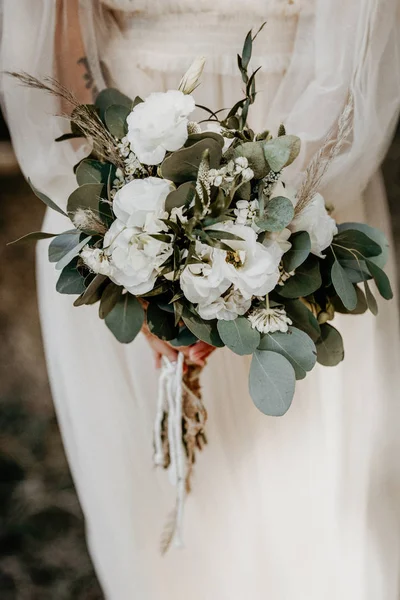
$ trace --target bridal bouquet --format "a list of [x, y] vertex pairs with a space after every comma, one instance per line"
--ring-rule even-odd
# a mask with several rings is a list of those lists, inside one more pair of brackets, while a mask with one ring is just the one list
[[[373, 279], [380, 294], [387, 300], [393, 296], [384, 268], [388, 245], [382, 233], [362, 223], [336, 223], [318, 190], [325, 171], [347, 140], [351, 126], [351, 100], [321, 150], [310, 164], [298, 189], [292, 189], [286, 180], [284, 171], [299, 155], [301, 140], [280, 127], [278, 132], [254, 132], [247, 124], [248, 111], [256, 98], [256, 71], [250, 74], [248, 69], [255, 37], [249, 31], [238, 63], [244, 86], [243, 98], [228, 111], [216, 111], [201, 106], [207, 117], [201, 125], [190, 118], [197, 105], [192, 94], [200, 79], [204, 61], [197, 59], [175, 90], [152, 93], [147, 99], [131, 99], [115, 89], [102, 90], [93, 105], [82, 105], [53, 79], [40, 82], [25, 74], [15, 75], [24, 83], [57, 94], [72, 103], [71, 131], [59, 140], [85, 136], [91, 143], [91, 153], [74, 167], [78, 186], [69, 197], [66, 212], [34, 187], [33, 191], [46, 205], [70, 218], [73, 228], [60, 234], [30, 233], [31, 238], [55, 237], [49, 247], [49, 259], [60, 273], [56, 288], [60, 293], [76, 295], [75, 306], [99, 303], [99, 315], [120, 343], [131, 343], [145, 324], [151, 333], [179, 348], [202, 340], [218, 348], [225, 346], [238, 355], [252, 355], [249, 377], [249, 392], [257, 408], [266, 415], [281, 416], [290, 408], [297, 380], [303, 379], [316, 363], [332, 367], [344, 359], [342, 337], [331, 323], [336, 312], [358, 315], [369, 309], [376, 315], [377, 304], [368, 282]], [[178, 480], [184, 478], [187, 489], [195, 449], [205, 441], [204, 428], [206, 413], [200, 399], [197, 373], [190, 379], [191, 367], [183, 373], [181, 356], [178, 377], [184, 381], [161, 397], [156, 425], [156, 462], [166, 467], [175, 460]], [[173, 366], [165, 364], [164, 383], [169, 371], [177, 374]], [[182, 456], [190, 466], [178, 473]], [[179, 427], [179, 435], [171, 431], [172, 420]]]

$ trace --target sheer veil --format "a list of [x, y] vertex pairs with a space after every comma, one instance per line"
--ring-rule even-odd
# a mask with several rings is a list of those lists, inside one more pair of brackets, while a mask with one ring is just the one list
[[[353, 139], [330, 168], [326, 181], [326, 192], [331, 200], [344, 206], [362, 191], [377, 170], [387, 148], [399, 113], [400, 97], [400, 4], [395, 0], [315, 0], [314, 20], [303, 18], [301, 13], [292, 61], [270, 110], [269, 126], [273, 127], [283, 121], [291, 132], [298, 134], [303, 139], [302, 161], [296, 161], [292, 175], [296, 179], [335, 122], [351, 91], [354, 98]], [[60, 113], [57, 100], [37, 91], [24, 88], [3, 72], [23, 70], [38, 77], [55, 73], [55, 43], [57, 3], [52, 0], [2, 0], [1, 71], [1, 86], [3, 105], [17, 155], [24, 173], [32, 178], [36, 185], [45, 188], [57, 177], [71, 177], [69, 166], [77, 160], [70, 144], [54, 144], [53, 140], [64, 126], [62, 119], [49, 117]], [[97, 0], [80, 0], [80, 15], [87, 55], [98, 89], [105, 85], [100, 64], [109, 36], [120, 34], [111, 10]], [[131, 2], [114, 0], [111, 5], [127, 11], [132, 7]], [[56, 35], [63, 35], [59, 27]]]

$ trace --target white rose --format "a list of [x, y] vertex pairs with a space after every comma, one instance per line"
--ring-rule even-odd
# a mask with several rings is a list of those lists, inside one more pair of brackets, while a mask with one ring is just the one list
[[239, 290], [233, 288], [229, 293], [222, 297], [217, 298], [217, 299], [209, 304], [201, 305], [197, 305], [197, 312], [199, 313], [200, 317], [206, 320], [211, 320], [216, 318], [220, 320], [233, 320], [238, 316], [243, 315], [250, 309], [251, 303], [251, 299], [245, 299]]
[[224, 240], [224, 243], [233, 249], [230, 253], [225, 252], [225, 262], [224, 269], [226, 278], [241, 292], [245, 299], [249, 299], [253, 296], [264, 296], [275, 288], [279, 279], [279, 264], [282, 256], [282, 252], [278, 244], [273, 244], [268, 248], [258, 242], [256, 234], [252, 228], [248, 226], [227, 223], [214, 226], [210, 229], [226, 230], [242, 239], [244, 241]]
[[225, 259], [224, 252], [196, 241], [196, 254], [203, 262], [188, 265], [181, 274], [180, 283], [183, 293], [188, 300], [196, 304], [208, 304], [214, 301], [226, 291], [229, 287], [230, 283], [224, 275]]
[[134, 228], [127, 228], [122, 221], [116, 219], [104, 237], [104, 247], [112, 266], [111, 280], [115, 283], [122, 286], [131, 293], [137, 295], [143, 294], [152, 290], [158, 275], [158, 267], [172, 254], [172, 245], [161, 242]]
[[271, 193], [270, 197], [271, 199], [275, 197], [282, 196], [287, 198], [291, 200], [292, 204], [295, 205], [296, 203], [296, 193], [295, 189], [287, 185], [285, 185], [279, 180], [275, 185]]
[[113, 210], [117, 218], [123, 222], [128, 227], [136, 227], [143, 228], [150, 214], [157, 214], [164, 211], [165, 200], [168, 195], [174, 188], [173, 184], [166, 180], [155, 177], [149, 177], [144, 179], [137, 179], [130, 182], [119, 189], [115, 195], [113, 203]]
[[109, 258], [102, 249], [96, 248], [91, 248], [90, 246], [86, 245], [79, 254], [87, 266], [95, 273], [107, 276], [111, 276], [113, 271]]
[[192, 96], [184, 94], [177, 90], [170, 90], [164, 93], [152, 93], [144, 102], [137, 104], [127, 118], [128, 130], [127, 136], [131, 145], [132, 150], [143, 164], [152, 165], [160, 164], [164, 158], [167, 151], [175, 151], [181, 148], [187, 140], [188, 134], [187, 128], [188, 122], [188, 116], [195, 108], [195, 102]]
[[288, 226], [292, 232], [305, 231], [309, 234], [311, 241], [311, 252], [316, 255], [322, 258], [325, 256], [321, 253], [332, 243], [333, 236], [337, 234], [338, 230], [334, 219], [330, 217], [325, 207], [324, 198], [318, 192], [312, 200]]
[[263, 244], [268, 247], [274, 244], [278, 244], [282, 252], [282, 253], [286, 253], [290, 249], [292, 245], [289, 239], [291, 235], [291, 232], [287, 227], [282, 230], [277, 232], [267, 232], [264, 240]]

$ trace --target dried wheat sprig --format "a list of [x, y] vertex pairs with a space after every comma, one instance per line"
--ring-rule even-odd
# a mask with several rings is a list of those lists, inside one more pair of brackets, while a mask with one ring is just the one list
[[67, 118], [77, 126], [82, 132], [85, 137], [93, 142], [94, 148], [99, 158], [111, 162], [117, 166], [123, 167], [123, 160], [118, 151], [116, 141], [104, 125], [96, 111], [90, 109], [89, 105], [81, 104], [73, 94], [53, 77], [47, 76], [40, 80], [24, 72], [8, 72], [7, 74], [15, 78], [24, 85], [31, 88], [41, 90], [64, 100], [74, 108], [71, 115], [61, 115]]
[[298, 215], [309, 203], [317, 191], [323, 178], [332, 162], [339, 154], [347, 140], [352, 130], [353, 124], [353, 98], [350, 94], [337, 123], [328, 133], [324, 140], [320, 149], [314, 156], [307, 169], [298, 193], [298, 198], [295, 210], [295, 215]]

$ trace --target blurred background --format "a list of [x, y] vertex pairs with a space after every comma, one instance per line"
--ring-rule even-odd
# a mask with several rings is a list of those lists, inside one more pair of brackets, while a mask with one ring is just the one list
[[[9, 142], [6, 126], [0, 116], [0, 261], [1, 267], [0, 340], [0, 600], [99, 600], [103, 598], [87, 551], [83, 518], [65, 457], [49, 390], [43, 353], [36, 299], [34, 244], [24, 244], [6, 248], [6, 243], [27, 232], [40, 229], [45, 206], [35, 198], [19, 170]], [[383, 169], [391, 210], [398, 261], [400, 265], [400, 126], [384, 163]]]

